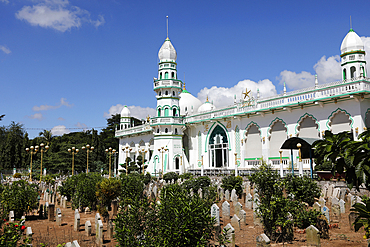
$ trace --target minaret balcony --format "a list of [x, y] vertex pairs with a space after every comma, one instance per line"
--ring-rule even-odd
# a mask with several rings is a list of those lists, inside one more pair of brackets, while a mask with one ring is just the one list
[[173, 79], [163, 79], [161, 80], [155, 80], [154, 83], [154, 91], [155, 89], [164, 88], [173, 88], [173, 87], [181, 89], [182, 88], [182, 84], [181, 80]]
[[157, 118], [152, 118], [151, 124], [153, 125], [154, 124], [158, 125], [159, 124], [181, 124], [183, 123], [183, 119], [178, 117], [159, 117]]

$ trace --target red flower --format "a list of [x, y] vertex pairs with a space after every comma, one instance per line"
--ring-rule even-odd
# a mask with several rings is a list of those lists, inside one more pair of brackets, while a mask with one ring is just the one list
[[24, 230], [26, 228], [23, 224], [21, 227], [21, 230]]
[[6, 219], [2, 219], [4, 220], [5, 223], [6, 221]]
[[15, 227], [18, 227], [18, 225], [15, 225]]
[[9, 223], [6, 223], [7, 226], [9, 226]]

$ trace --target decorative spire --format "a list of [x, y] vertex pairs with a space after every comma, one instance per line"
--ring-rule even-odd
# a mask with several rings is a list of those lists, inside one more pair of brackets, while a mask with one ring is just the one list
[[257, 89], [257, 99], [261, 98], [260, 97], [260, 92], [258, 87]]
[[284, 81], [284, 96], [286, 96], [286, 83]]
[[236, 104], [236, 95], [234, 93], [234, 104]]
[[208, 96], [207, 94], [206, 102], [209, 102], [208, 97]]
[[318, 86], [318, 81], [317, 74], [315, 74], [315, 88], [319, 87]]
[[183, 82], [183, 90], [186, 90], [185, 86], [185, 82]]
[[166, 20], [167, 32], [167, 40], [168, 38], [168, 16], [166, 16]]

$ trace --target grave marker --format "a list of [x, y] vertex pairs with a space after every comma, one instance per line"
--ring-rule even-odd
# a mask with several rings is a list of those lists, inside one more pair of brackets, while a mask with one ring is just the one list
[[328, 224], [330, 224], [330, 223], [329, 208], [325, 206], [323, 208], [322, 206], [321, 212], [323, 213], [327, 220]]
[[55, 206], [54, 204], [50, 204], [48, 208], [48, 220], [50, 221], [54, 221], [55, 215], [54, 217]]
[[91, 223], [89, 220], [85, 222], [85, 232], [86, 236], [91, 236]]
[[242, 210], [242, 204], [240, 202], [236, 202], [238, 203], [235, 203], [234, 210], [234, 214], [239, 215], [240, 210]]
[[246, 196], [245, 204], [246, 208], [251, 210], [252, 209], [253, 201], [252, 196], [249, 192]]
[[227, 239], [231, 242], [228, 245], [228, 246], [233, 247], [235, 247], [235, 230], [229, 222], [224, 228], [224, 231], [227, 231], [226, 239]]
[[235, 213], [231, 220], [231, 224], [235, 230], [239, 231], [240, 229], [240, 220], [239, 218]]
[[75, 214], [74, 225], [74, 231], [77, 231], [78, 232], [80, 228], [80, 215], [77, 211], [77, 214]]
[[256, 246], [259, 247], [265, 247], [270, 246], [270, 240], [264, 233], [262, 234], [258, 236], [257, 236], [256, 240], [257, 242]]
[[341, 214], [344, 214], [345, 212], [345, 201], [342, 199], [341, 198], [339, 202]]
[[220, 225], [220, 221], [219, 208], [217, 205], [218, 204], [213, 204], [211, 207], [211, 217], [214, 217], [215, 219], [215, 225], [218, 226]]
[[246, 217], [246, 213], [242, 208], [239, 212], [238, 218], [239, 217], [241, 221], [241, 224], [245, 225], [247, 224]]
[[306, 228], [306, 233], [307, 245], [310, 246], [315, 246], [320, 247], [320, 232], [315, 226], [311, 225], [310, 226]]
[[228, 201], [225, 201], [222, 205], [222, 211], [223, 217], [228, 218], [226, 217], [230, 217], [230, 203], [229, 205]]

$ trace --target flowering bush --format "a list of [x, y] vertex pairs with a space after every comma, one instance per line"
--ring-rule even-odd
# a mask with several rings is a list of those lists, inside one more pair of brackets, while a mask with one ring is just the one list
[[[0, 232], [0, 246], [16, 247], [17, 246], [25, 246], [27, 245], [21, 244], [17, 244], [21, 238], [22, 234], [26, 227], [23, 224], [8, 222], [4, 224], [3, 224], [1, 229]], [[4, 219], [4, 222], [6, 222], [6, 219]]]

